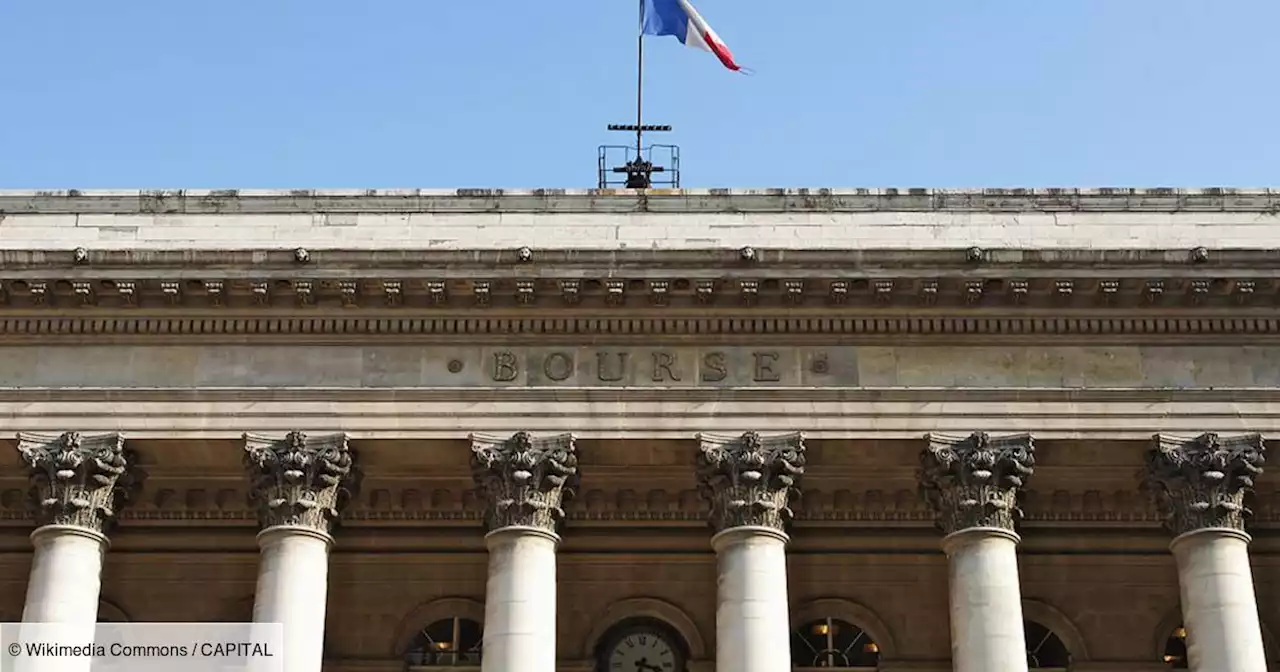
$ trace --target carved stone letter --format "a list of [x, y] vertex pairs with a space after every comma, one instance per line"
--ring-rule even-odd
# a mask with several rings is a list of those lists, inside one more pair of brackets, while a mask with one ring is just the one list
[[487, 499], [485, 521], [487, 530], [492, 531], [508, 527], [534, 527], [553, 533], [564, 518], [563, 504], [573, 496], [578, 480], [576, 444], [572, 434], [536, 438], [524, 431], [508, 437], [472, 434], [472, 472], [481, 494]]
[[1251, 513], [1244, 504], [1244, 495], [1253, 489], [1255, 478], [1262, 473], [1266, 447], [1260, 433], [1228, 437], [1207, 433], [1197, 436], [1155, 435], [1153, 448], [1147, 452], [1144, 489], [1153, 496], [1166, 519], [1166, 527], [1176, 535], [1207, 528], [1226, 528], [1244, 531], [1244, 521]]
[[145, 474], [136, 468], [136, 457], [124, 447], [124, 439], [120, 434], [82, 435], [76, 431], [59, 434], [18, 433], [18, 449], [29, 474], [32, 485], [30, 498], [34, 506], [37, 525], [64, 525], [78, 527], [105, 534], [120, 508], [138, 492]]
[[347, 436], [343, 433], [312, 437], [294, 430], [282, 438], [244, 434], [245, 448], [244, 462], [250, 478], [249, 504], [256, 509], [262, 529], [283, 525], [306, 527], [328, 534], [339, 521], [342, 510], [358, 489], [360, 475], [355, 467], [353, 454], [348, 445]]
[[1033, 438], [1027, 434], [992, 437], [983, 432], [976, 432], [968, 436], [931, 434], [927, 437], [929, 445], [921, 454], [920, 486], [922, 494], [934, 513], [940, 528], [948, 534], [971, 528], [988, 527], [1012, 531], [1021, 514], [1017, 496], [1032, 474], [1035, 462]]
[[697, 460], [697, 476], [699, 492], [711, 505], [710, 523], [716, 532], [737, 527], [750, 526], [769, 527], [782, 532], [793, 516], [789, 506], [791, 497], [798, 496], [799, 479], [803, 475], [806, 462], [804, 436], [800, 433], [763, 437], [753, 431], [737, 436], [699, 434], [700, 448]]

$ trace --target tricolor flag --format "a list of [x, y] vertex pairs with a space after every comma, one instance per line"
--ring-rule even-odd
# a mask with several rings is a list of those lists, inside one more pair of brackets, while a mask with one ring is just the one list
[[677, 37], [682, 44], [707, 51], [715, 55], [724, 66], [734, 71], [744, 70], [735, 61], [731, 52], [688, 0], [643, 0], [643, 14], [642, 35], [664, 36], [668, 35]]

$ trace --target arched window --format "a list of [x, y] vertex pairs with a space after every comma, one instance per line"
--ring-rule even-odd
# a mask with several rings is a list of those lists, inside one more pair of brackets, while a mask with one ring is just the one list
[[792, 633], [791, 650], [793, 669], [815, 669], [836, 668], [874, 670], [879, 664], [880, 652], [879, 647], [864, 630], [847, 622], [832, 618], [824, 618], [805, 623]]
[[1164, 649], [1163, 660], [1170, 669], [1189, 669], [1186, 640], [1187, 634], [1185, 627], [1178, 625], [1167, 639]]
[[416, 635], [405, 654], [405, 664], [410, 667], [481, 667], [481, 646], [483, 633], [481, 624], [473, 620], [455, 617], [438, 620], [430, 624]]
[[1065, 670], [1069, 668], [1071, 660], [1070, 653], [1061, 639], [1047, 627], [1035, 621], [1024, 621], [1027, 654], [1028, 668], [1044, 670]]

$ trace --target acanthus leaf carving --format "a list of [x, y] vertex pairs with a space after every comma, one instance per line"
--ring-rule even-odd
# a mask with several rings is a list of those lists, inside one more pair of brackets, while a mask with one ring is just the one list
[[766, 437], [752, 431], [738, 436], [702, 433], [698, 435], [700, 446], [697, 461], [697, 476], [699, 493], [711, 506], [709, 522], [716, 532], [742, 526], [767, 527], [783, 531], [793, 518], [790, 506], [793, 497], [799, 499], [799, 480], [803, 476], [806, 464], [804, 436], [801, 432]]
[[244, 434], [245, 447], [244, 462], [250, 478], [248, 501], [257, 514], [262, 529], [278, 526], [294, 526], [307, 527], [326, 534], [331, 533], [347, 504], [358, 493], [360, 474], [345, 433], [311, 436], [294, 430], [281, 438], [252, 434]]
[[1244, 529], [1245, 521], [1252, 513], [1245, 504], [1245, 496], [1253, 490], [1256, 478], [1262, 473], [1265, 460], [1265, 443], [1260, 433], [1225, 437], [1212, 432], [1195, 436], [1158, 434], [1153, 437], [1154, 447], [1147, 452], [1143, 489], [1151, 496], [1165, 518], [1165, 527], [1176, 535], [1197, 530], [1212, 528]]
[[921, 493], [933, 512], [938, 526], [948, 534], [972, 528], [989, 527], [1012, 531], [1022, 515], [1017, 499], [1034, 471], [1034, 443], [1030, 434], [1023, 434], [993, 437], [984, 432], [975, 432], [966, 436], [939, 434], [928, 434], [928, 446], [921, 452], [919, 477]]
[[554, 533], [565, 518], [564, 504], [573, 497], [578, 485], [578, 463], [575, 438], [571, 433], [537, 438], [527, 432], [518, 432], [509, 437], [473, 434], [471, 466], [474, 481], [486, 504], [484, 518], [487, 531], [493, 531], [510, 527], [532, 527]]
[[78, 527], [103, 534], [107, 533], [122, 507], [138, 493], [146, 474], [136, 467], [136, 456], [126, 448], [124, 438], [119, 434], [82, 435], [78, 432], [66, 432], [59, 434], [19, 433], [18, 450], [28, 470], [32, 485], [29, 500], [34, 506], [37, 525], [62, 525]]

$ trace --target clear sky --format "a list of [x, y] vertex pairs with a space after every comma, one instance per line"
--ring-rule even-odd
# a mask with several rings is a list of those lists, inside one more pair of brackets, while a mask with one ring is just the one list
[[[603, 127], [633, 121], [637, 0], [0, 0], [0, 188], [150, 188], [593, 187], [597, 145], [626, 140]], [[647, 38], [646, 122], [673, 124], [669, 139], [682, 147], [685, 187], [1272, 186], [1280, 183], [1280, 0], [693, 0], [753, 77], [724, 71], [713, 56], [683, 47], [672, 38]]]

